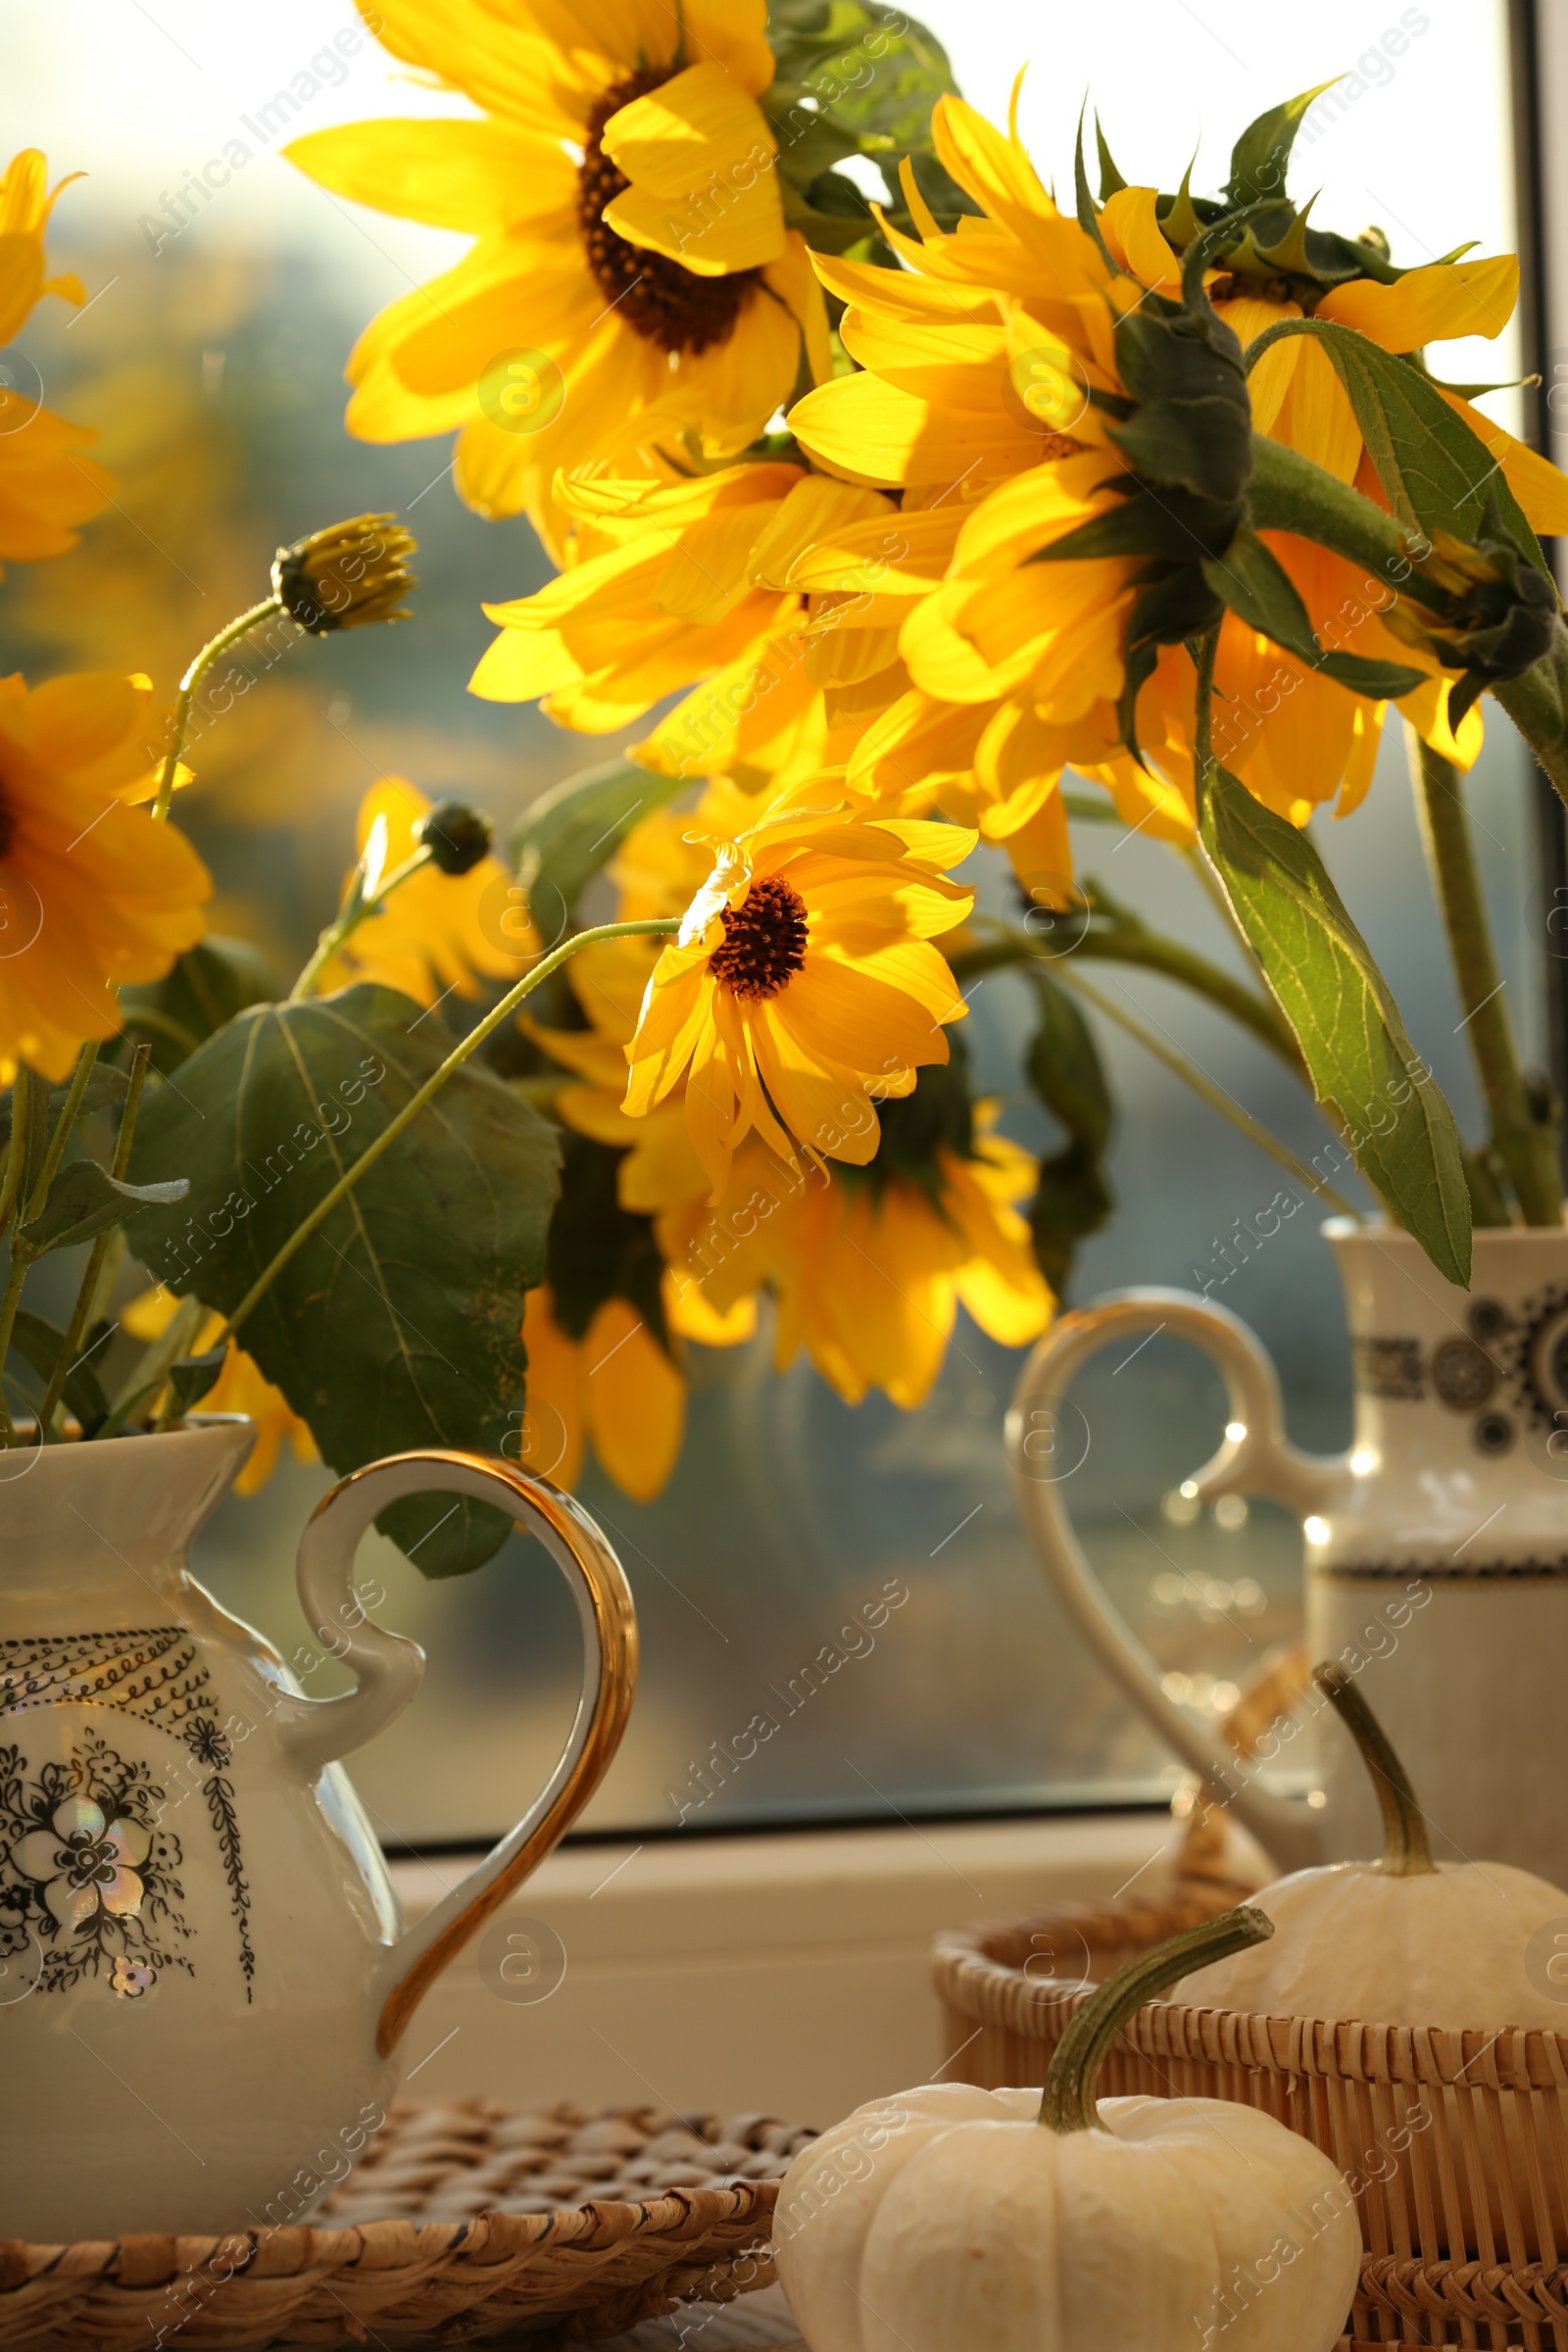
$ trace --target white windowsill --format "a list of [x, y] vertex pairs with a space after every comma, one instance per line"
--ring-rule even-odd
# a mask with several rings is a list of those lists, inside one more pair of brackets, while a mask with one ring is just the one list
[[[566, 1977], [547, 1999], [519, 2006], [491, 1988], [471, 1943], [424, 2000], [406, 2040], [410, 2097], [478, 2095], [517, 2104], [564, 2097], [591, 2105], [657, 2103], [684, 2111], [766, 2110], [789, 2120], [827, 2125], [863, 2100], [927, 2080], [943, 2059], [941, 2020], [929, 1980], [928, 1941], [939, 1927], [1169, 1886], [1177, 1831], [1164, 1815], [1114, 1813], [1066, 1819], [706, 1838], [572, 1847], [551, 1856], [502, 1914], [508, 1922], [540, 1921], [559, 1936], [566, 1951]], [[397, 1863], [392, 1872], [409, 1919], [418, 1918], [469, 1867], [466, 1857]]]

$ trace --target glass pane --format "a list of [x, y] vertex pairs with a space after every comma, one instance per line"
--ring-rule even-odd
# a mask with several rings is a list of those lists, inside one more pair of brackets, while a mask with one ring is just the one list
[[[230, 710], [202, 743], [187, 822], [220, 881], [217, 925], [261, 938], [287, 972], [332, 910], [363, 788], [385, 769], [478, 798], [504, 826], [547, 784], [614, 749], [463, 691], [490, 632], [479, 604], [537, 586], [549, 570], [523, 524], [485, 524], [452, 495], [447, 442], [378, 448], [344, 436], [340, 366], [376, 309], [452, 259], [460, 241], [331, 204], [277, 160], [286, 135], [367, 113], [451, 111], [451, 101], [390, 79], [377, 50], [324, 51], [336, 19], [301, 0], [253, 18], [163, 1], [158, 23], [63, 0], [10, 27], [6, 148], [47, 145], [52, 170], [93, 172], [60, 207], [52, 265], [78, 270], [93, 301], [81, 317], [41, 315], [27, 341], [55, 407], [99, 423], [119, 501], [78, 553], [0, 583], [0, 618], [15, 666], [147, 668], [167, 684], [217, 620], [247, 602], [273, 545], [329, 516], [372, 507], [407, 512], [421, 537], [418, 624], [293, 650], [274, 674], [240, 673]], [[766, 1332], [741, 1350], [696, 1350], [688, 1443], [665, 1494], [639, 1507], [590, 1469], [580, 1491], [624, 1559], [642, 1618], [645, 1671], [631, 1734], [589, 1818], [601, 1831], [1164, 1800], [1178, 1772], [1065, 1622], [1015, 1521], [1002, 1454], [1002, 1418], [1020, 1362], [960, 1317], [940, 1381], [921, 1410], [843, 1405], [805, 1364], [775, 1375]], [[1140, 3], [1055, 20], [1021, 102], [1036, 152], [1065, 186], [1080, 93], [1091, 87], [1124, 172], [1173, 184], [1202, 129], [1201, 185], [1223, 177], [1223, 142], [1266, 105], [1356, 57], [1355, 77], [1307, 121], [1300, 185], [1323, 184], [1317, 217], [1352, 228], [1380, 219], [1401, 260], [1511, 243], [1501, 8], [1435, 4], [1377, 31], [1341, 0], [1289, 24], [1268, 11]], [[1074, 1390], [1090, 1443], [1066, 1486], [1090, 1555], [1180, 1699], [1211, 1718], [1298, 1624], [1298, 1532], [1274, 1506], [1194, 1516], [1176, 1490], [1220, 1439], [1224, 1396], [1207, 1363], [1160, 1337], [1122, 1360], [1103, 1356]], [[1345, 1330], [1316, 1200], [1118, 1032], [1101, 1026], [1119, 1100], [1114, 1222], [1083, 1251], [1074, 1298], [1141, 1282], [1202, 1289], [1252, 1324], [1280, 1366], [1294, 1439], [1330, 1449], [1349, 1432]], [[573, 1613], [539, 1548], [516, 1541], [473, 1579], [430, 1585], [384, 1544], [366, 1544], [361, 1587], [374, 1614], [425, 1642], [431, 1669], [418, 1706], [352, 1767], [387, 1839], [421, 1846], [499, 1831], [543, 1778], [569, 1719], [577, 1674]], [[1313, 830], [1463, 1125], [1479, 1111], [1426, 883], [1396, 726], [1390, 724], [1370, 800], [1351, 822]], [[218, 1596], [274, 1638], [314, 1692], [340, 1688], [337, 1669], [307, 1643], [292, 1594], [292, 1545], [326, 1473], [285, 1461], [260, 1495], [223, 1506], [196, 1560]], [[1494, 716], [1471, 801], [1513, 1009], [1528, 1056], [1541, 1059], [1544, 912], [1535, 884], [1533, 783], [1503, 722]], [[1327, 1135], [1296, 1083], [1243, 1033], [1157, 981], [1101, 963], [1093, 979], [1307, 1159]], [[1223, 962], [1234, 951], [1191, 872], [1119, 825], [1078, 827], [1080, 864], [1128, 905]], [[1004, 1098], [1004, 1130], [1037, 1151], [1059, 1140], [1019, 1089], [1030, 1001], [1017, 979], [997, 976], [974, 991], [968, 1040], [982, 1082]], [[973, 99], [1001, 117], [1015, 62], [1040, 42], [1037, 11], [927, 6]], [[1444, 351], [1454, 374], [1517, 374], [1510, 334]], [[228, 179], [167, 184], [209, 155], [228, 158]]]

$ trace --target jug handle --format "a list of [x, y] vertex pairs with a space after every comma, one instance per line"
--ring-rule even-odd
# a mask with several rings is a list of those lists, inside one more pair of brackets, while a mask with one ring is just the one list
[[359, 1679], [356, 1690], [333, 1699], [283, 1699], [274, 1717], [282, 1741], [312, 1771], [365, 1743], [409, 1704], [423, 1678], [423, 1653], [415, 1642], [370, 1624], [353, 1594], [353, 1564], [359, 1542], [380, 1510], [407, 1495], [433, 1491], [463, 1494], [501, 1508], [542, 1543], [573, 1590], [583, 1636], [584, 1677], [573, 1722], [551, 1778], [516, 1826], [388, 1955], [387, 1984], [376, 2046], [383, 2057], [395, 2047], [418, 2003], [443, 1969], [552, 1849], [596, 1789], [617, 1749], [629, 1715], [636, 1676], [638, 1644], [633, 1600], [619, 1562], [593, 1519], [571, 1496], [503, 1461], [456, 1451], [430, 1450], [392, 1456], [350, 1474], [319, 1502], [300, 1541], [297, 1587], [309, 1622]]
[[1006, 1451], [1018, 1512], [1064, 1602], [1093, 1648], [1172, 1748], [1200, 1778], [1216, 1803], [1228, 1804], [1286, 1871], [1322, 1859], [1321, 1831], [1304, 1805], [1268, 1792], [1219, 1742], [1166, 1695], [1154, 1662], [1102, 1589], [1072, 1530], [1060, 1490], [1070, 1472], [1046, 1468], [1071, 1450], [1062, 1441], [1060, 1405], [1071, 1376], [1089, 1357], [1110, 1345], [1165, 1331], [1198, 1344], [1219, 1367], [1226, 1385], [1231, 1419], [1245, 1434], [1227, 1441], [1185, 1488], [1205, 1501], [1234, 1491], [1265, 1494], [1304, 1513], [1332, 1506], [1351, 1482], [1348, 1455], [1313, 1457], [1293, 1446], [1284, 1434], [1282, 1403], [1276, 1370], [1252, 1334], [1231, 1311], [1191, 1293], [1149, 1287], [1112, 1294], [1059, 1319], [1033, 1350], [1017, 1383], [1005, 1426]]

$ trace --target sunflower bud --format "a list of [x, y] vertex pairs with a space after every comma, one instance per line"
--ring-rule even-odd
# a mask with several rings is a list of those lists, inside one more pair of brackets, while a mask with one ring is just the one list
[[490, 853], [494, 832], [489, 818], [464, 802], [450, 799], [436, 804], [415, 826], [415, 837], [430, 851], [431, 861], [441, 873], [457, 877], [468, 872]]
[[1410, 594], [1382, 614], [1385, 625], [1403, 642], [1424, 649], [1445, 665], [1465, 673], [1449, 690], [1448, 721], [1454, 727], [1487, 686], [1522, 676], [1550, 649], [1560, 608], [1553, 582], [1505, 536], [1494, 509], [1489, 502], [1479, 542], [1469, 546], [1442, 530], [1433, 533], [1432, 551], [1410, 583]]
[[411, 616], [399, 600], [417, 585], [407, 560], [416, 552], [416, 541], [388, 514], [370, 514], [330, 525], [277, 551], [270, 572], [273, 594], [299, 627], [313, 634]]

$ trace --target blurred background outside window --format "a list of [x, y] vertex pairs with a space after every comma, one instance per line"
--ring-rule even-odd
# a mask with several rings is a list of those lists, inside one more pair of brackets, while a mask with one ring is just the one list
[[[53, 175], [85, 170], [55, 214], [50, 264], [81, 273], [88, 307], [44, 306], [25, 343], [51, 408], [98, 427], [116, 497], [74, 554], [0, 581], [4, 668], [147, 670], [166, 693], [211, 630], [252, 601], [275, 546], [339, 514], [396, 509], [419, 536], [417, 619], [283, 655], [201, 740], [180, 815], [218, 880], [211, 927], [252, 939], [281, 975], [297, 969], [336, 904], [365, 789], [387, 772], [482, 805], [502, 837], [539, 792], [620, 748], [465, 692], [492, 631], [479, 607], [535, 589], [551, 570], [524, 521], [483, 522], [453, 492], [449, 440], [372, 448], [344, 434], [342, 363], [372, 314], [457, 258], [464, 240], [343, 205], [279, 160], [289, 135], [364, 116], [465, 110], [402, 75], [369, 38], [345, 57], [350, 0], [277, 0], [264, 13], [188, 0], [2, 2], [3, 151], [44, 147]], [[745, 1348], [695, 1350], [688, 1442], [670, 1484], [653, 1504], [632, 1503], [590, 1465], [579, 1488], [627, 1566], [644, 1630], [644, 1681], [627, 1741], [585, 1826], [608, 1833], [1162, 1802], [1179, 1775], [1065, 1624], [1013, 1519], [1001, 1422], [1020, 1361], [960, 1316], [941, 1380], [921, 1410], [843, 1405], [806, 1362], [777, 1378], [764, 1331]], [[1488, 0], [1327, 0], [1305, 13], [1138, 0], [1044, 19], [1003, 1], [922, 0], [967, 98], [1004, 120], [1010, 60], [1036, 40], [1021, 119], [1045, 176], [1069, 185], [1074, 122], [1087, 90], [1129, 175], [1173, 187], [1198, 147], [1195, 189], [1218, 183], [1236, 131], [1281, 96], [1349, 73], [1298, 139], [1291, 190], [1345, 229], [1381, 224], [1398, 262], [1515, 247], [1506, 14]], [[1206, 1362], [1157, 1337], [1122, 1364], [1103, 1356], [1075, 1390], [1090, 1441], [1070, 1489], [1083, 1541], [1181, 1701], [1212, 1718], [1298, 1625], [1299, 1533], [1282, 1510], [1230, 1497], [1202, 1514], [1177, 1489], [1219, 1439], [1224, 1396]], [[1289, 1177], [1118, 1032], [1099, 1025], [1121, 1112], [1111, 1163], [1116, 1213], [1080, 1254], [1072, 1299], [1138, 1282], [1202, 1289], [1252, 1324], [1281, 1367], [1292, 1438], [1317, 1449], [1349, 1436], [1348, 1362], [1338, 1290], [1314, 1203], [1258, 1236]], [[384, 1839], [417, 1849], [496, 1835], [555, 1753], [576, 1681], [576, 1629], [557, 1572], [517, 1539], [474, 1577], [430, 1585], [378, 1539], [362, 1550], [362, 1590], [378, 1618], [423, 1642], [431, 1664], [419, 1705], [352, 1765]], [[1342, 834], [1320, 813], [1312, 830], [1463, 1126], [1479, 1109], [1411, 809], [1399, 727], [1390, 724], [1369, 805]], [[1521, 747], [1489, 706], [1489, 737], [1470, 802], [1523, 1054], [1541, 1061], [1551, 950], [1532, 781]], [[326, 1693], [338, 1671], [305, 1641], [291, 1584], [294, 1537], [329, 1474], [286, 1457], [258, 1495], [228, 1500], [201, 1542], [196, 1571]], [[1101, 964], [1096, 980], [1305, 1157], [1327, 1135], [1280, 1066], [1234, 1026], [1158, 981]], [[1232, 956], [1214, 910], [1170, 854], [1110, 824], [1077, 826], [1079, 870], [1221, 962]], [[1007, 1096], [1002, 1130], [1037, 1152], [1060, 1142], [1016, 1078], [1032, 1016], [1023, 985], [1000, 974], [974, 990], [967, 1040], [979, 1075]], [[1494, 342], [1445, 346], [1447, 375], [1490, 382], [1521, 372], [1514, 329]], [[236, 142], [229, 179], [174, 232], [169, 204], [192, 171]], [[1482, 404], [1521, 430], [1517, 393]]]

